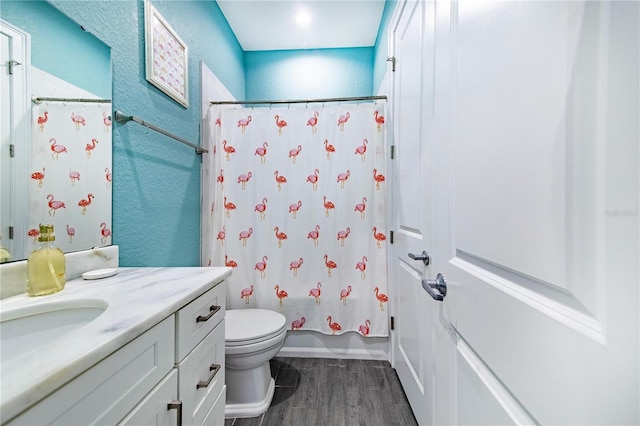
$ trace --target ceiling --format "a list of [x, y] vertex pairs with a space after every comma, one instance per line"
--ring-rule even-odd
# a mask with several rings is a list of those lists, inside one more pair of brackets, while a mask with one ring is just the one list
[[[385, 0], [308, 0], [304, 1], [288, 0], [216, 0], [219, 6], [244, 51], [306, 49], [362, 47], [374, 46], [385, 3]], [[296, 21], [304, 18], [297, 15], [306, 14], [308, 23], [303, 26]]]

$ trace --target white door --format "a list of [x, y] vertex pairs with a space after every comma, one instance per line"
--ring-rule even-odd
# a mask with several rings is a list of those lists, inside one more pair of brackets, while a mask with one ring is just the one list
[[[418, 257], [433, 250], [432, 202], [434, 194], [433, 169], [433, 67], [430, 61], [434, 54], [433, 32], [435, 14], [434, 2], [408, 1], [399, 4], [393, 30], [393, 43], [394, 55], [397, 60], [394, 73], [393, 110], [395, 158], [391, 162], [394, 177], [392, 195], [392, 201], [394, 241], [391, 247], [391, 267], [394, 327], [392, 334], [392, 360], [419, 424], [433, 424], [435, 420], [434, 368], [436, 364], [433, 340], [438, 330], [437, 318], [438, 306], [424, 291], [421, 286], [422, 279], [431, 278], [431, 267]], [[409, 258], [409, 254], [413, 254], [416, 259]]]
[[435, 166], [438, 181], [434, 194], [434, 233], [431, 271], [444, 273], [448, 287], [443, 305], [445, 317], [456, 330], [454, 360], [435, 359], [432, 366], [437, 369], [440, 362], [455, 368], [445, 391], [450, 397], [447, 422], [462, 424], [639, 424], [639, 184], [640, 2], [612, 2], [438, 1], [436, 11]]

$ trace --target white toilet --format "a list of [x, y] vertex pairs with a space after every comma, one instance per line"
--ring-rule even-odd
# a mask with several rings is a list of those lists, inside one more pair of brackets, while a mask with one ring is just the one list
[[269, 361], [275, 356], [283, 345], [287, 330], [285, 316], [277, 312], [263, 309], [237, 309], [225, 311], [225, 358], [226, 394], [225, 417], [229, 418], [240, 417], [254, 417], [266, 412], [271, 403], [275, 388], [275, 382], [271, 376]]

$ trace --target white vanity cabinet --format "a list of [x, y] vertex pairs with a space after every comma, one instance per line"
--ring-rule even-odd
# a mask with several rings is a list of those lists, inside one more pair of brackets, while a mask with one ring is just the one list
[[[36, 425], [51, 424], [66, 425], [115, 424], [130, 425], [223, 425], [225, 397], [224, 340], [225, 288], [221, 282], [167, 317], [18, 416], [9, 421], [8, 425]], [[117, 327], [117, 318], [112, 319]]]

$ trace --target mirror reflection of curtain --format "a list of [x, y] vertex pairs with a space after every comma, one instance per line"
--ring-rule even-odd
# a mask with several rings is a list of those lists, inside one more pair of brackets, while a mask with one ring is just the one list
[[56, 245], [66, 252], [88, 247], [111, 245], [111, 166], [112, 162], [111, 137], [111, 103], [48, 102], [33, 107], [33, 118], [32, 159], [31, 163], [29, 193], [30, 204], [27, 236], [35, 243], [39, 223], [49, 223], [55, 225]]
[[385, 207], [384, 104], [352, 104], [340, 106], [265, 108], [210, 108], [203, 136], [214, 140], [213, 151], [209, 141], [207, 146], [213, 154], [203, 164], [203, 214], [211, 218], [211, 223], [203, 228], [203, 256], [208, 264], [233, 266], [234, 270], [228, 281], [228, 309], [255, 308], [269, 309], [283, 313], [287, 318], [290, 330], [311, 330], [331, 335], [354, 331], [366, 336], [388, 337], [388, 327]]

